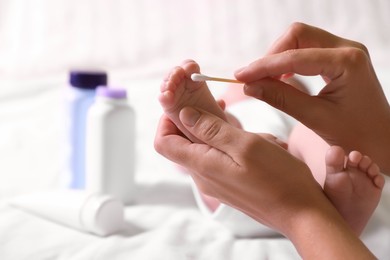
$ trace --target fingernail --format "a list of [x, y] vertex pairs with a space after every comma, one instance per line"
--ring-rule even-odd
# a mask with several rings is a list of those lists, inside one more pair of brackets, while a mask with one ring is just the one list
[[258, 98], [262, 96], [263, 91], [261, 86], [255, 86], [246, 84], [245, 86], [244, 84], [244, 93], [249, 96], [256, 97]]
[[180, 119], [182, 122], [184, 124], [191, 127], [194, 126], [200, 117], [201, 114], [196, 110], [190, 107], [186, 107], [182, 109], [180, 113]]
[[247, 67], [248, 66], [245, 66], [235, 71], [235, 74], [239, 74], [244, 71]]

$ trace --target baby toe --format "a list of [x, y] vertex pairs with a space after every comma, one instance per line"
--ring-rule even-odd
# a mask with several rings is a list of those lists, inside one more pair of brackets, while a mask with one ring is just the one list
[[367, 172], [368, 170], [368, 169], [372, 163], [372, 162], [371, 158], [365, 155], [365, 157], [364, 155], [358, 165], [359, 169], [362, 171]]
[[385, 180], [384, 177], [380, 174], [376, 176], [375, 177], [373, 180], [374, 184], [380, 189], [384, 189], [383, 188], [385, 184]]
[[327, 173], [335, 173], [340, 172], [344, 170], [345, 154], [344, 150], [341, 147], [337, 146], [331, 146], [327, 152], [325, 158]]
[[352, 151], [348, 156], [347, 165], [349, 167], [354, 167], [354, 168], [358, 166], [363, 157], [363, 156], [360, 152], [356, 151]]
[[375, 163], [372, 163], [369, 167], [367, 171], [367, 173], [370, 177], [374, 177], [378, 175], [380, 175], [380, 170], [379, 166]]
[[200, 69], [199, 64], [192, 60], [188, 60], [184, 62], [183, 61], [182, 68], [183, 68], [187, 78], [190, 78], [193, 73], [200, 73]]

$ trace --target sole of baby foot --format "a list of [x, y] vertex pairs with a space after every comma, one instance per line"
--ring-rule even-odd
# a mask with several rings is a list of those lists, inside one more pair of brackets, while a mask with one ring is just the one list
[[324, 190], [326, 194], [336, 208], [357, 235], [361, 234], [368, 221], [378, 204], [384, 184], [384, 178], [381, 174], [378, 166], [367, 156], [362, 155], [360, 152], [354, 151], [347, 156], [342, 148], [337, 146], [331, 146], [325, 157], [326, 165], [326, 169], [327, 173], [324, 186]]

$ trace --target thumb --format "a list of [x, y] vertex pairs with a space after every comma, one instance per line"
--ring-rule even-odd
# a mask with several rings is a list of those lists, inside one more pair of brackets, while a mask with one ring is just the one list
[[317, 121], [325, 104], [321, 99], [316, 96], [312, 96], [297, 89], [293, 86], [279, 80], [271, 78], [266, 78], [255, 82], [247, 83], [244, 87], [244, 91], [246, 95], [259, 99], [280, 110], [286, 113], [307, 125], [311, 125]]
[[188, 107], [184, 107], [180, 112], [180, 119], [184, 126], [195, 136], [206, 144], [219, 150], [231, 155], [241, 152], [237, 148], [242, 140], [248, 133], [235, 127], [218, 117], [200, 109], [196, 108]]

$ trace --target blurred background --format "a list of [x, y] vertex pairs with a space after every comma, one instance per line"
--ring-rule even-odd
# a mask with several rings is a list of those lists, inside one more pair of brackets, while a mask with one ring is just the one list
[[244, 2], [237, 0], [226, 1], [220, 0], [211, 1], [203, 0], [194, 1], [162, 0], [33, 0], [29, 1], [17, 0], [0, 0], [0, 71], [2, 79], [15, 80], [54, 76], [72, 66], [97, 66], [109, 69], [123, 69], [129, 77], [160, 77], [171, 65], [176, 64], [184, 58], [193, 58], [200, 62], [203, 68], [231, 72], [239, 66], [263, 55], [272, 42], [294, 21], [300, 21], [324, 28], [336, 34], [362, 42], [368, 46], [375, 62], [387, 60], [380, 51], [389, 49], [390, 37], [390, 2], [385, 0], [366, 1], [362, 0], [325, 1], [317, 0], [300, 0], [296, 1], [280, 0], [248, 0]]
[[[195, 202], [190, 178], [175, 165], [156, 153], [153, 147], [153, 139], [162, 110], [157, 100], [161, 80], [170, 69], [188, 58], [196, 60], [205, 74], [223, 77], [232, 77], [235, 70], [264, 55], [273, 42], [294, 22], [302, 22], [317, 26], [340, 36], [361, 42], [367, 46], [383, 88], [390, 97], [390, 0], [158, 0], [0, 0], [0, 259], [130, 259], [219, 259], [300, 259], [291, 243], [286, 239], [265, 238], [255, 239], [238, 239], [218, 221], [213, 221], [201, 214]], [[18, 194], [56, 188], [66, 165], [64, 158], [66, 107], [65, 93], [68, 87], [68, 75], [70, 69], [98, 69], [108, 72], [110, 86], [127, 88], [130, 104], [136, 111], [136, 161], [137, 201], [125, 210], [126, 227], [123, 233], [103, 239], [38, 218], [7, 206], [8, 199]], [[387, 184], [380, 204], [362, 239], [379, 259], [387, 259], [390, 254], [390, 190]], [[249, 119], [258, 120], [266, 126], [274, 117], [264, 106], [255, 113], [249, 110]], [[323, 82], [314, 78], [308, 78], [309, 89], [318, 90], [323, 86]], [[224, 92], [225, 85], [211, 85], [213, 94], [217, 96]]]
[[[131, 100], [140, 110], [159, 109], [156, 99], [160, 80], [169, 69], [187, 58], [195, 59], [206, 74], [231, 77], [234, 70], [263, 55], [267, 49], [288, 27], [293, 22], [298, 21], [318, 26], [335, 34], [364, 43], [370, 50], [373, 62], [378, 70], [389, 72], [390, 61], [390, 1], [386, 0], [298, 0], [294, 1], [286, 0], [212, 0], [62, 0], [0, 0], [0, 197], [16, 194], [26, 190], [43, 188], [52, 186], [61, 170], [61, 161], [59, 154], [59, 133], [61, 129], [61, 90], [66, 83], [69, 68], [98, 68], [108, 71], [111, 85], [129, 86], [140, 80], [155, 80], [148, 90], [135, 89], [131, 94], [141, 90], [143, 99]], [[147, 127], [152, 135], [158, 118], [153, 117], [138, 123], [139, 130]], [[154, 150], [150, 140], [142, 149]]]

